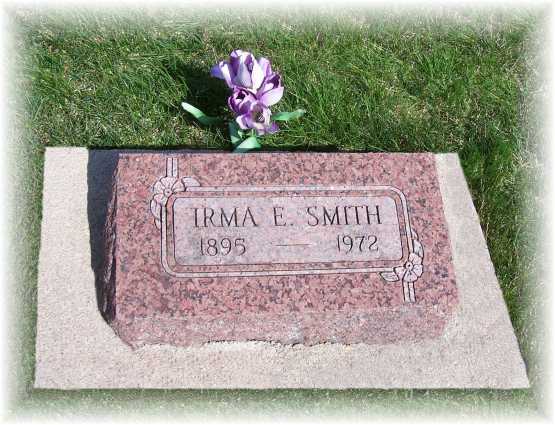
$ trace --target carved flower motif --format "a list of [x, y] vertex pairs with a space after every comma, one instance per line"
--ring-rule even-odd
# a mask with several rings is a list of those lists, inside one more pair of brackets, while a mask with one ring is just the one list
[[175, 193], [185, 191], [185, 187], [181, 180], [176, 177], [166, 176], [157, 181], [154, 186], [154, 195], [150, 203], [151, 213], [154, 215], [156, 227], [160, 228], [160, 220], [162, 208], [167, 202], [170, 196]]
[[400, 280], [407, 282], [414, 282], [422, 275], [423, 271], [422, 261], [422, 257], [413, 252], [410, 254], [408, 259], [404, 266], [395, 267], [394, 271]]
[[173, 194], [179, 192], [185, 191], [185, 187], [179, 178], [175, 177], [162, 177], [154, 186], [154, 194], [153, 200], [157, 203], [161, 205], [165, 205], [169, 197]]

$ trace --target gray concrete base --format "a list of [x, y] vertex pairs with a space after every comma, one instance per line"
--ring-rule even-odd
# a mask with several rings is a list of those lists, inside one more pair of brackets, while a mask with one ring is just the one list
[[39, 265], [35, 387], [65, 389], [96, 388], [521, 388], [529, 386], [525, 368], [473, 205], [457, 156], [453, 154], [435, 155], [452, 246], [460, 303], [457, 312], [440, 339], [409, 344], [365, 345], [322, 344], [310, 347], [300, 345], [287, 346], [262, 342], [230, 343], [211, 343], [195, 348], [179, 348], [168, 346], [149, 346], [133, 351], [118, 338], [100, 316], [97, 307], [94, 276], [91, 266], [91, 249], [87, 208], [87, 182], [88, 150], [80, 148], [48, 148], [45, 162], [42, 233]]

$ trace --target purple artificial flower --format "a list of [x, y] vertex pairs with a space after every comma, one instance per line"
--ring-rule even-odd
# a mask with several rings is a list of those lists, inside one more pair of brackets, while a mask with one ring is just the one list
[[229, 61], [221, 61], [211, 69], [211, 75], [224, 80], [233, 91], [228, 100], [228, 105], [237, 117], [236, 121], [242, 130], [253, 129], [260, 135], [277, 132], [279, 129], [276, 123], [270, 122], [271, 114], [269, 107], [277, 103], [282, 98], [284, 90], [281, 80], [281, 76], [277, 73], [272, 71], [271, 63], [268, 59], [263, 57], [256, 59], [252, 53], [240, 50], [235, 50], [230, 54]]
[[240, 115], [235, 119], [240, 128], [244, 130], [253, 129], [256, 131], [257, 135], [271, 134], [277, 132], [279, 128], [276, 123], [270, 121], [271, 116], [271, 112], [269, 108], [261, 102], [257, 100], [253, 101], [248, 100], [241, 103]]
[[262, 57], [257, 60], [252, 53], [239, 50], [234, 50], [230, 55], [229, 62], [221, 61], [211, 69], [211, 75], [219, 79], [223, 79], [232, 90], [239, 88], [250, 90], [261, 101], [267, 106], [273, 105], [281, 99], [284, 89], [281, 83], [281, 78], [279, 74], [272, 72], [271, 62], [266, 58]]
[[253, 94], [248, 90], [240, 88], [236, 88], [228, 99], [228, 104], [231, 110], [237, 115], [236, 121], [242, 130], [255, 129], [258, 135], [276, 133], [279, 129], [277, 124], [270, 122], [271, 113], [270, 109]]
[[271, 106], [280, 101], [283, 95], [284, 89], [281, 83], [281, 76], [277, 73], [272, 73], [266, 77], [261, 86], [257, 91], [256, 96], [261, 102], [267, 106]]
[[240, 88], [236, 88], [228, 99], [228, 105], [231, 110], [237, 115], [241, 115], [247, 112], [249, 104], [257, 101], [256, 96], [249, 91], [245, 89]]
[[229, 62], [221, 61], [211, 69], [211, 75], [217, 78], [223, 79], [231, 89], [238, 87], [249, 89], [255, 91], [259, 89], [265, 78], [269, 63], [257, 61], [252, 53], [239, 50], [234, 50], [230, 55]]

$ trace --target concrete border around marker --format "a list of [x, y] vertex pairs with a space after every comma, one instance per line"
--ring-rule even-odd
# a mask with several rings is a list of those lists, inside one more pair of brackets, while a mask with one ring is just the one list
[[35, 387], [61, 389], [104, 388], [497, 388], [501, 389], [529, 387], [525, 367], [464, 176], [456, 154], [436, 154], [436, 163], [451, 240], [460, 304], [442, 337], [435, 340], [407, 344], [365, 345], [322, 344], [310, 347], [299, 345], [291, 346], [262, 342], [218, 342], [192, 348], [165, 346], [148, 346], [134, 351], [122, 342], [101, 317], [97, 307], [94, 276], [91, 266], [91, 248], [87, 211], [89, 154], [85, 148], [47, 148], [45, 156], [41, 246], [39, 262]]

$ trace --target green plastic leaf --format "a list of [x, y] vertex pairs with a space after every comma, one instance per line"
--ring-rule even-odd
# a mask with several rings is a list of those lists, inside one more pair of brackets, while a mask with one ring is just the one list
[[292, 119], [296, 119], [300, 117], [306, 113], [306, 111], [302, 109], [300, 109], [290, 112], [280, 112], [273, 115], [272, 114], [272, 119], [276, 121], [287, 121]]
[[261, 146], [256, 136], [250, 136], [243, 141], [235, 148], [233, 152], [236, 153], [240, 153], [249, 151], [255, 149], [259, 149]]
[[235, 146], [241, 142], [242, 141], [243, 133], [240, 129], [238, 125], [235, 121], [232, 121], [228, 123], [228, 124], [231, 143]]
[[222, 121], [222, 118], [208, 116], [197, 108], [183, 101], [181, 105], [184, 110], [188, 112], [192, 115], [201, 123], [205, 125], [211, 125], [216, 124]]

